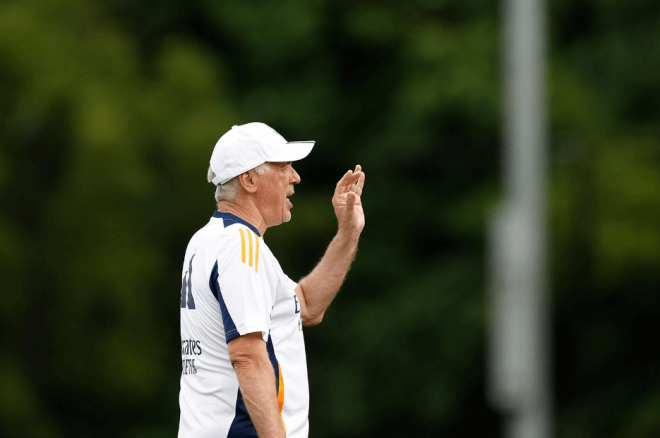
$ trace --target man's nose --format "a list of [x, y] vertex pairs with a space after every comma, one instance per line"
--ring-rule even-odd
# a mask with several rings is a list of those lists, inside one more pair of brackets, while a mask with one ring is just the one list
[[300, 176], [299, 175], [293, 167], [291, 167], [292, 172], [291, 175], [291, 184], [298, 184], [301, 180]]

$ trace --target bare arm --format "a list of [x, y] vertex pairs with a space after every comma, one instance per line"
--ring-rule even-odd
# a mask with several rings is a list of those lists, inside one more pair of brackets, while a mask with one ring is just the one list
[[361, 201], [361, 196], [365, 179], [365, 175], [358, 164], [354, 172], [349, 170], [338, 183], [332, 201], [338, 221], [338, 231], [319, 263], [308, 276], [299, 281], [296, 291], [301, 307], [303, 325], [315, 325], [321, 322], [324, 314], [343, 282], [356, 253], [359, 237], [365, 223], [364, 214]]
[[260, 332], [243, 335], [229, 341], [228, 345], [231, 363], [236, 372], [241, 392], [249, 414], [260, 438], [281, 438], [286, 436], [282, 420], [279, 413], [275, 382], [274, 370], [269, 358], [265, 343]]

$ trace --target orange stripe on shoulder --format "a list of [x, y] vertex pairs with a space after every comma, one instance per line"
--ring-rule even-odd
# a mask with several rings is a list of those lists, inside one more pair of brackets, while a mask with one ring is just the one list
[[244, 234], [243, 229], [239, 228], [239, 230], [241, 238], [241, 259], [242, 263], [245, 263], [245, 238]]
[[258, 236], [255, 236], [256, 242], [256, 252], [255, 259], [256, 257], [255, 264], [255, 272], [259, 273], [258, 272], [259, 253], [259, 240], [260, 240]]
[[252, 233], [251, 231], [246, 229], [246, 232], [248, 236], [249, 246], [249, 266], [252, 267], [253, 265], [253, 248]]

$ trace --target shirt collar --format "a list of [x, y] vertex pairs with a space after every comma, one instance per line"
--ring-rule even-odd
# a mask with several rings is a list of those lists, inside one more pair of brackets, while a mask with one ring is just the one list
[[234, 222], [242, 224], [246, 226], [252, 230], [256, 234], [260, 237], [262, 237], [256, 227], [246, 221], [235, 215], [230, 213], [225, 212], [215, 211], [213, 215], [214, 218], [218, 218], [223, 219], [224, 223], [230, 222]]

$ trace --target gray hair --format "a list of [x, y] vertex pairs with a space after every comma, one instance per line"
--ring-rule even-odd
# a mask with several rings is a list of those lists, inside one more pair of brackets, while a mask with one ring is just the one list
[[[238, 192], [239, 184], [237, 177], [234, 177], [225, 183], [220, 185], [217, 185], [215, 193], [215, 198], [216, 202], [233, 200]], [[262, 175], [267, 172], [270, 168], [267, 163], [263, 163], [253, 169], [258, 175]], [[215, 175], [210, 166], [207, 173], [207, 181], [211, 183]]]

